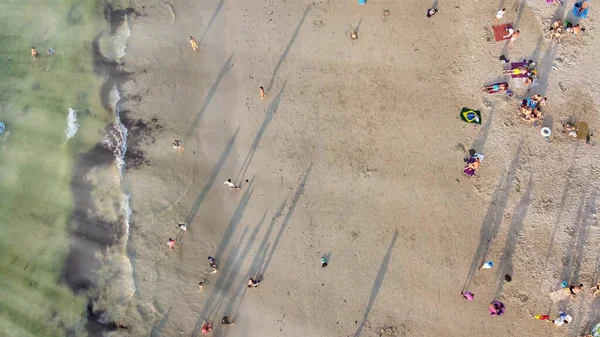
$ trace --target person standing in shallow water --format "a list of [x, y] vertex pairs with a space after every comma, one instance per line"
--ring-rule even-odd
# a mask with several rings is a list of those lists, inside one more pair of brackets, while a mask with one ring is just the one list
[[36, 49], [35, 47], [31, 47], [31, 53], [35, 60], [36, 59], [38, 58], [40, 54], [39, 53]]

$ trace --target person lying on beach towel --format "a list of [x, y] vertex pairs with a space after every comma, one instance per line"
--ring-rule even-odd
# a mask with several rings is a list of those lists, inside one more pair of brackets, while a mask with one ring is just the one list
[[537, 106], [537, 102], [534, 99], [530, 98], [526, 98], [521, 101], [521, 107], [534, 108]]
[[513, 29], [511, 24], [501, 24], [503, 25], [498, 25], [492, 26], [493, 34], [494, 34], [494, 38], [497, 42], [510, 39], [510, 36], [514, 33], [514, 29]]
[[588, 12], [589, 2], [590, 1], [586, 0], [584, 1], [575, 3], [572, 13], [577, 17], [582, 18], [587, 18]]
[[524, 67], [518, 67], [518, 68], [503, 70], [503, 74], [518, 75], [530, 75], [530, 73], [528, 69]]
[[508, 90], [508, 83], [506, 82], [501, 82], [503, 83], [498, 83], [483, 87], [482, 90], [486, 91], [489, 94], [493, 94], [501, 91], [505, 91]]

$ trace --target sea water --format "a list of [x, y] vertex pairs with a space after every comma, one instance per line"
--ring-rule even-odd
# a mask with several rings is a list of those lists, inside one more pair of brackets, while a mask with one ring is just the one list
[[[3, 0], [0, 4], [0, 119], [7, 126], [0, 138], [0, 231], [3, 238], [0, 248], [0, 336], [85, 336], [85, 323], [87, 298], [85, 293], [76, 293], [61, 280], [65, 259], [71, 246], [73, 199], [73, 191], [78, 187], [71, 184], [75, 166], [79, 157], [104, 140], [108, 132], [115, 128], [120, 129], [121, 137], [119, 159], [124, 160], [127, 134], [121, 127], [118, 112], [107, 112], [100, 99], [100, 89], [106, 79], [100, 74], [95, 74], [92, 55], [92, 43], [97, 36], [108, 29], [105, 15], [106, 1], [52, 0], [41, 1]], [[128, 195], [119, 189], [121, 217], [128, 224], [130, 211]], [[122, 58], [126, 47], [117, 43], [113, 54]], [[39, 51], [38, 59], [31, 56], [31, 46]], [[46, 49], [54, 49], [53, 55], [46, 54]], [[136, 291], [132, 284], [128, 292]]]

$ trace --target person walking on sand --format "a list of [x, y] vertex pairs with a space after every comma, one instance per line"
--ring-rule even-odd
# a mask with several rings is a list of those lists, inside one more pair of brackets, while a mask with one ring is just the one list
[[184, 232], [188, 231], [187, 230], [187, 224], [185, 223], [179, 223], [177, 227], [175, 227], [183, 231]]
[[202, 292], [204, 289], [205, 285], [204, 281], [200, 281], [198, 284], [198, 292]]
[[261, 85], [259, 88], [260, 94], [260, 98], [262, 99], [266, 98], [266, 95], [263, 87]]
[[202, 325], [202, 329], [201, 327], [202, 333], [204, 335], [208, 335], [211, 331], [212, 333], [212, 328], [210, 323], [204, 323], [206, 324]]
[[181, 140], [174, 140], [172, 143], [173, 148], [179, 150], [177, 151], [182, 151], [184, 150], [183, 143]]
[[468, 301], [473, 301], [474, 299], [474, 294], [472, 292], [468, 292], [469, 291], [465, 292], [461, 292], [462, 297]]
[[249, 278], [247, 286], [249, 287], [247, 288], [255, 288], [259, 286], [257, 285], [261, 282], [258, 280], [256, 280], [252, 278]]
[[224, 182], [224, 184], [229, 186], [232, 189], [240, 189], [240, 187], [239, 187], [234, 184], [233, 184], [231, 179], [228, 179], [228, 180]]
[[495, 18], [494, 23], [497, 24], [499, 23], [506, 11], [506, 10], [507, 9], [503, 8], [497, 12]]
[[191, 36], [189, 37], [189, 41], [194, 51], [200, 50], [199, 49], [199, 47], [195, 39]]
[[38, 58], [40, 54], [39, 53], [36, 49], [35, 47], [31, 47], [31, 53], [34, 59], [37, 59]]
[[217, 265], [215, 259], [213, 257], [209, 256], [208, 259], [210, 268], [212, 269], [210, 273], [216, 273], [217, 271]]
[[177, 247], [177, 243], [176, 240], [172, 239], [173, 238], [169, 238], [169, 241], [168, 239], [167, 245], [171, 251]]
[[438, 10], [434, 8], [432, 8], [427, 10], [427, 17], [429, 18], [434, 15], [438, 12]]

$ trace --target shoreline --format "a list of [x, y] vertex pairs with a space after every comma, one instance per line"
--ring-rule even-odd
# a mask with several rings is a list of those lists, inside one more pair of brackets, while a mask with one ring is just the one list
[[[507, 303], [512, 332], [558, 336], [567, 332], [533, 324], [527, 317], [546, 304], [545, 289], [539, 291], [528, 277], [550, 289], [562, 248], [573, 247], [575, 241], [560, 231], [546, 248], [554, 195], [564, 174], [562, 158], [571, 158], [578, 168], [563, 204], [572, 205], [583, 199], [580, 214], [569, 208], [555, 223], [567, 232], [569, 220], [592, 226], [593, 219], [586, 213], [597, 203], [595, 195], [581, 186], [598, 175], [591, 148], [584, 148], [575, 156], [569, 157], [576, 145], [559, 140], [546, 144], [534, 128], [514, 122], [509, 99], [472, 94], [500, 71], [501, 65], [491, 57], [503, 47], [486, 41], [487, 30], [470, 29], [464, 39], [447, 27], [489, 25], [474, 4], [461, 5], [461, 11], [448, 8], [426, 22], [419, 6], [390, 6], [391, 20], [378, 4], [362, 7], [337, 8], [331, 4], [275, 4], [273, 10], [246, 12], [258, 3], [208, 4], [185, 1], [171, 5], [171, 12], [162, 7], [148, 8], [131, 27], [132, 35], [123, 69], [132, 77], [122, 83], [122, 122], [129, 127], [128, 155], [132, 158], [125, 179], [133, 210], [128, 248], [137, 290], [125, 307], [131, 336], [194, 335], [205, 321], [218, 322], [220, 315], [232, 315], [237, 324], [226, 331], [234, 335], [258, 333], [268, 336], [319, 336], [376, 335], [382, 331], [410, 335], [448, 333], [478, 336], [507, 331], [505, 323], [487, 317], [486, 300], [499, 298]], [[460, 175], [463, 154], [470, 144], [487, 155], [481, 178], [467, 179]], [[497, 268], [514, 276], [506, 285], [495, 273], [470, 273], [480, 253], [502, 261]], [[461, 106], [482, 107], [485, 120], [481, 126], [463, 124], [456, 118]], [[459, 294], [465, 275], [478, 300], [474, 303], [461, 302]], [[511, 55], [528, 55], [536, 37], [525, 35]], [[586, 273], [592, 273], [591, 254], [584, 249], [576, 259]], [[455, 315], [440, 315], [438, 325], [431, 324], [430, 314], [450, 307], [458, 308]], [[221, 268], [215, 276], [206, 273], [208, 256], [216, 256]], [[358, 41], [346, 40], [347, 27], [361, 21]], [[257, 275], [264, 279], [259, 290], [246, 290], [245, 281]], [[193, 53], [187, 41], [188, 35], [201, 36], [201, 52]], [[220, 182], [240, 176], [242, 191], [230, 190]], [[259, 100], [256, 88], [274, 82], [265, 100]], [[164, 245], [168, 237], [176, 237], [181, 246], [171, 252]], [[178, 152], [169, 145], [173, 139], [185, 139], [185, 151]], [[469, 72], [473, 57], [481, 60], [481, 72]], [[581, 232], [579, 240], [597, 242], [598, 236]], [[537, 263], [549, 249], [555, 249], [542, 268]], [[318, 264], [320, 256], [327, 256], [331, 264], [323, 270]], [[178, 232], [176, 223], [188, 221], [188, 232]], [[201, 279], [208, 283], [201, 294], [195, 288]], [[524, 18], [540, 15], [527, 7]], [[324, 48], [306, 48], [314, 41], [319, 41]], [[547, 109], [557, 117], [561, 106]], [[430, 30], [436, 33], [426, 37], [418, 34]], [[216, 336], [226, 332], [215, 326]]]
[[[99, 187], [87, 179], [92, 170], [104, 170], [116, 165], [122, 182], [128, 159], [125, 154], [128, 149], [128, 129], [134, 124], [125, 117], [120, 117], [120, 100], [118, 88], [131, 79], [134, 74], [123, 71], [123, 64], [117, 60], [111, 60], [101, 53], [101, 39], [112, 39], [126, 21], [128, 16], [137, 13], [132, 8], [116, 9], [107, 3], [104, 10], [104, 17], [109, 26], [109, 35], [103, 30], [94, 39], [91, 46], [94, 73], [105, 78], [99, 93], [105, 113], [115, 116], [115, 120], [105, 127], [105, 139], [97, 144], [93, 149], [81, 155], [75, 163], [71, 185], [75, 203], [70, 222], [74, 224], [69, 252], [66, 259], [61, 279], [77, 294], [84, 294], [87, 298], [87, 317], [85, 328], [90, 336], [104, 336], [104, 332], [115, 331], [121, 327], [120, 322], [110, 319], [112, 310], [101, 300], [108, 293], [115, 290], [103, 287], [118, 287], [123, 285], [116, 283], [109, 286], [99, 273], [111, 268], [112, 260], [119, 257], [110, 255], [119, 255], [119, 246], [123, 247], [125, 254], [129, 233], [129, 219], [131, 211], [129, 207], [129, 195], [123, 190], [119, 200], [115, 200], [114, 209], [118, 214], [116, 220], [107, 220], [102, 210], [96, 209], [97, 201], [93, 195]], [[115, 273], [127, 266], [113, 266]], [[112, 187], [122, 189], [122, 183]]]

